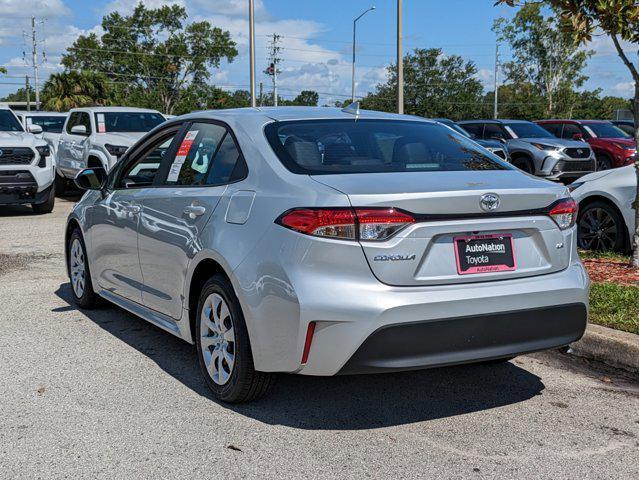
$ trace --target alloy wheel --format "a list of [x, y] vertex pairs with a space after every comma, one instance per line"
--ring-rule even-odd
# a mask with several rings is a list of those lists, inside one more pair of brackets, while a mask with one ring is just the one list
[[596, 171], [601, 171], [610, 169], [610, 167], [607, 161], [602, 157], [597, 157], [596, 160]]
[[79, 239], [75, 238], [71, 245], [69, 259], [70, 265], [71, 279], [72, 287], [77, 298], [79, 298], [83, 296], [85, 290], [86, 276], [86, 267], [83, 247]]
[[228, 381], [232, 374], [235, 362], [235, 337], [233, 321], [228, 305], [221, 295], [214, 293], [207, 297], [202, 308], [200, 326], [200, 340], [203, 357], [209, 375], [215, 384], [224, 385]]
[[585, 211], [581, 217], [578, 228], [578, 235], [580, 247], [587, 249], [602, 250], [613, 250], [617, 242], [617, 225], [615, 220], [604, 208], [592, 208]]

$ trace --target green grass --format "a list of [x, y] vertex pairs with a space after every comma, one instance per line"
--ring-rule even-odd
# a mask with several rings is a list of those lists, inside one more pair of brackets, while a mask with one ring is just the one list
[[579, 252], [580, 258], [583, 260], [597, 259], [608, 260], [617, 262], [630, 263], [630, 257], [616, 252], [610, 251], [605, 251], [601, 252], [589, 250], [581, 250], [580, 248]]
[[592, 283], [590, 297], [590, 322], [600, 325], [637, 334], [639, 334], [639, 287], [618, 284], [606, 282]]

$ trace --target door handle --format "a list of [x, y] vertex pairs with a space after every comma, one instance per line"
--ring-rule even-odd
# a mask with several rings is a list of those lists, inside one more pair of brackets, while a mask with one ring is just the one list
[[123, 206], [123, 211], [126, 213], [137, 214], [141, 211], [141, 207], [137, 205], [127, 205]]
[[192, 205], [185, 207], [183, 211], [184, 213], [185, 214], [189, 216], [189, 218], [194, 219], [198, 216], [202, 215], [206, 212], [206, 208], [204, 206], [196, 205]]

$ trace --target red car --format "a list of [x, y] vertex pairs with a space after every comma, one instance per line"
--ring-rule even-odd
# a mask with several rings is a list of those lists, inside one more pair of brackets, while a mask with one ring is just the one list
[[582, 140], [590, 144], [596, 156], [596, 170], [603, 170], [632, 164], [637, 153], [635, 141], [631, 136], [608, 121], [598, 120], [541, 120], [536, 122], [558, 138]]

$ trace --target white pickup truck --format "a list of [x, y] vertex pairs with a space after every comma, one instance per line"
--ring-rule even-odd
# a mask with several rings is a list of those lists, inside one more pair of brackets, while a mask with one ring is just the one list
[[146, 133], [166, 120], [161, 113], [155, 110], [126, 107], [88, 107], [72, 109], [69, 113], [59, 140], [56, 153], [57, 166], [56, 189], [59, 193], [64, 193], [67, 181], [74, 179], [77, 173], [85, 168], [96, 167], [101, 167], [108, 171], [126, 151], [131, 146]]
[[[8, 106], [0, 105], [0, 205], [25, 204], [31, 204], [35, 213], [48, 213], [53, 210], [55, 199], [55, 194], [53, 186], [55, 169], [51, 149], [43, 139], [37, 137], [32, 133], [27, 132], [14, 113]], [[30, 131], [36, 133], [42, 133], [41, 127], [34, 126]]]

